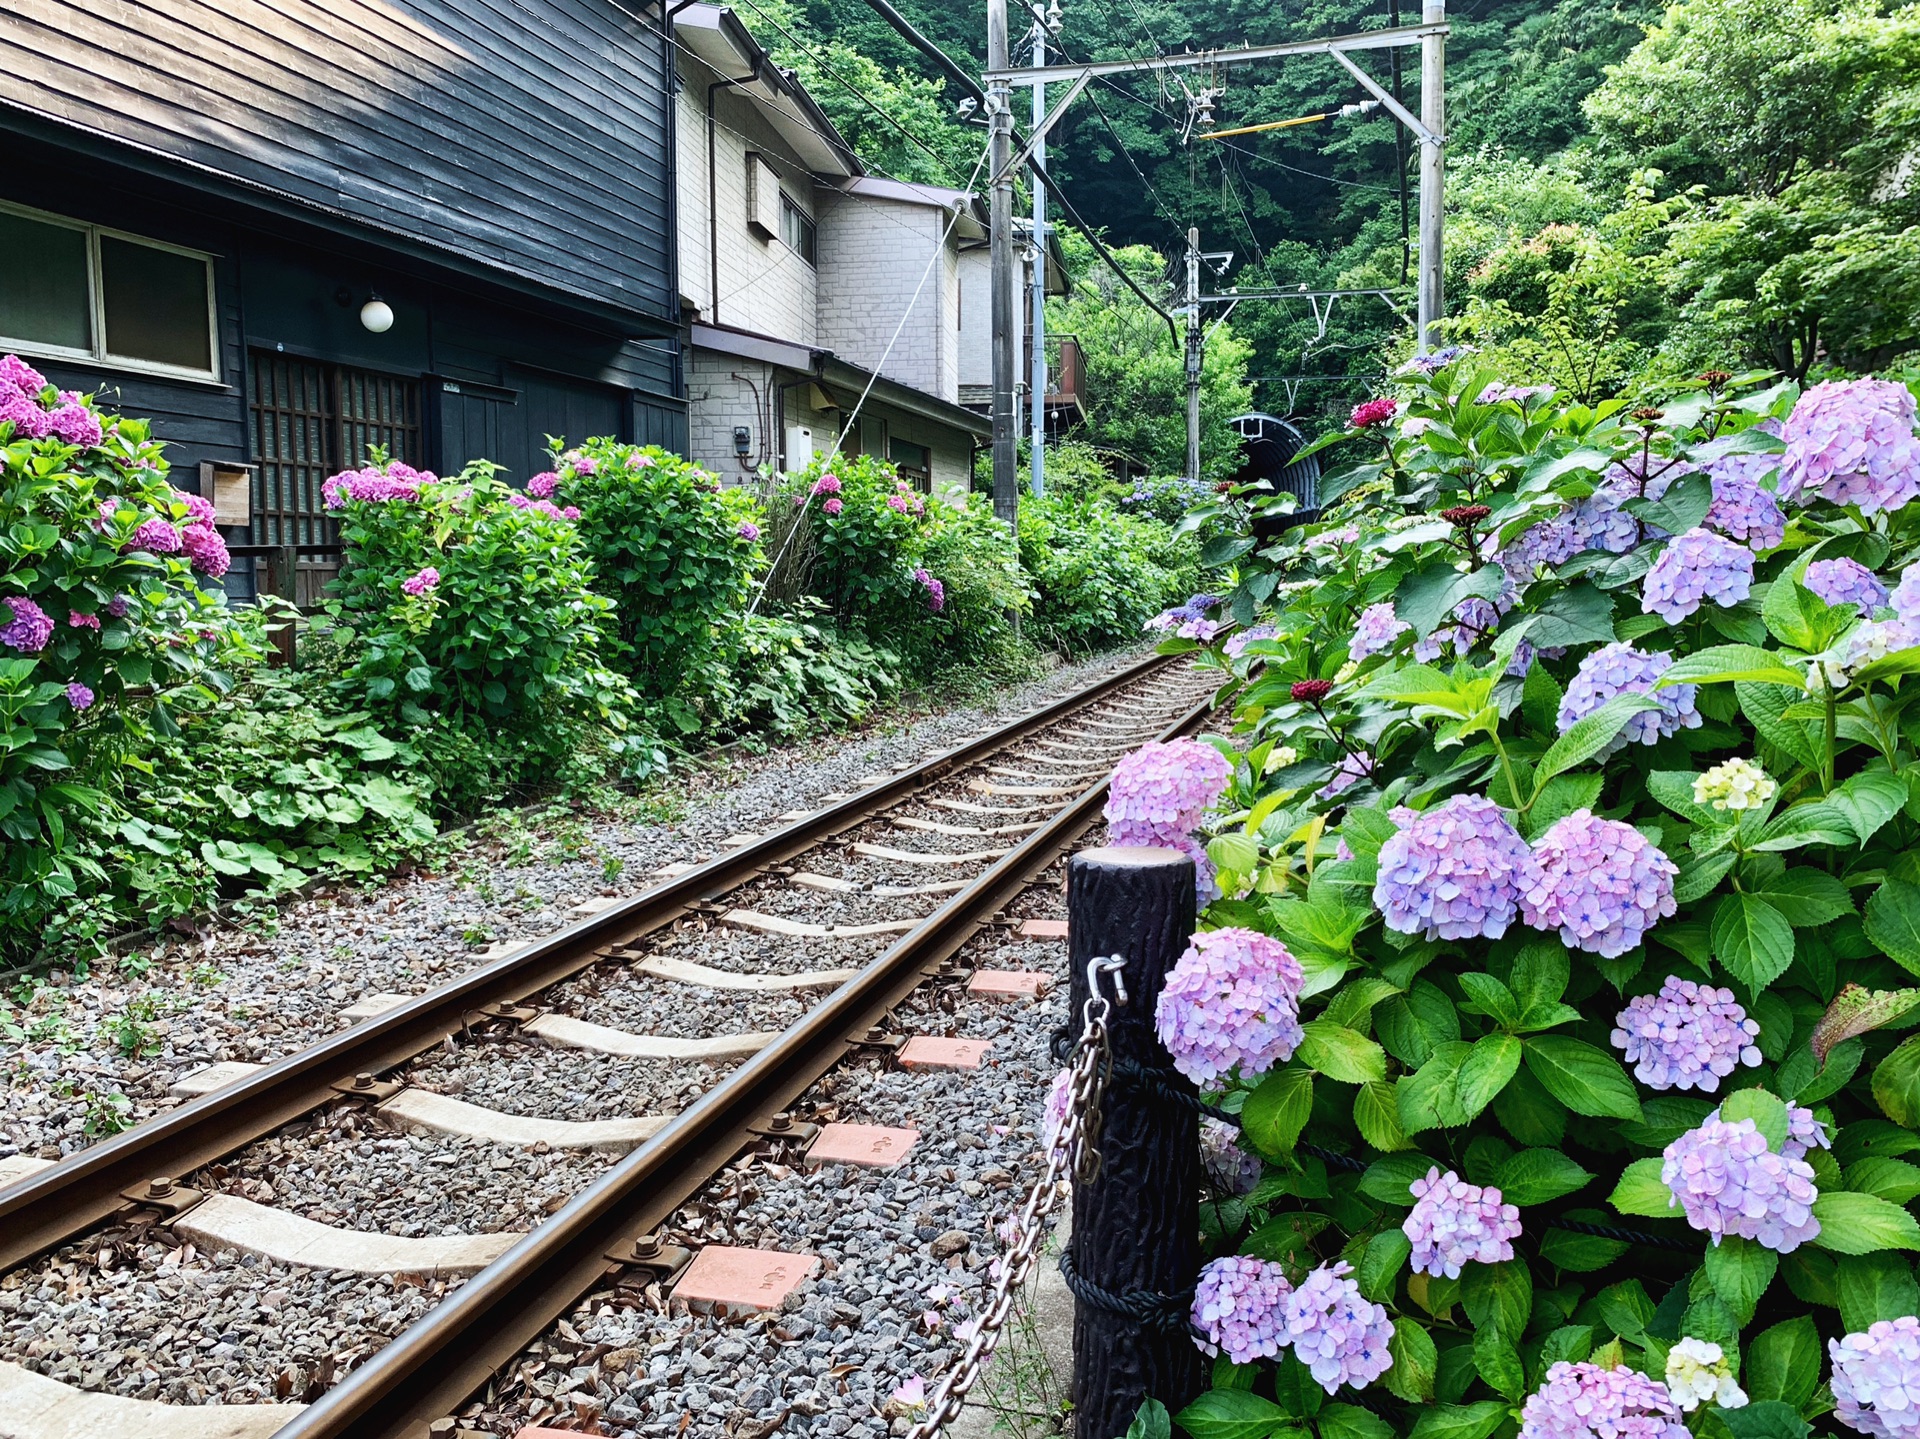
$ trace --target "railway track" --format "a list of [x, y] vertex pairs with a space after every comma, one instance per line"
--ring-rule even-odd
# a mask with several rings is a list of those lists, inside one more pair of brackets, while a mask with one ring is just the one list
[[[203, 1251], [222, 1245], [316, 1267], [472, 1276], [297, 1412], [237, 1404], [179, 1411], [148, 1404], [109, 1414], [11, 1363], [0, 1363], [0, 1434], [8, 1434], [8, 1400], [71, 1405], [79, 1423], [111, 1422], [126, 1435], [412, 1436], [445, 1431], [453, 1413], [586, 1294], [622, 1268], [669, 1286], [692, 1256], [659, 1239], [660, 1226], [749, 1145], [806, 1138], [784, 1113], [848, 1055], [893, 1048], [900, 1037], [883, 1032], [890, 1012], [933, 976], [953, 977], [952, 959], [1098, 821], [1111, 765], [1139, 742], [1193, 730], [1209, 710], [1200, 677], [1154, 658], [895, 774], [763, 835], [739, 837], [727, 852], [545, 938], [516, 946], [424, 995], [383, 997], [339, 1034], [266, 1066], [222, 1066], [202, 1082], [219, 1086], [143, 1124], [0, 1188], [0, 1271], [39, 1265], [105, 1225], [196, 1236]], [[516, 1151], [622, 1151], [528, 1232], [399, 1238], [317, 1224], [254, 1202], [223, 1177], [270, 1170], [246, 1157], [342, 1111], [364, 1111], [365, 1132], [429, 1132]], [[708, 1066], [715, 1081], [676, 1112], [582, 1120], [516, 1115], [457, 1097], [433, 1077], [447, 1053], [510, 1041], [533, 1051], [549, 1069], [579, 1064]], [[721, 1033], [646, 1033], [595, 1018], [595, 976], [634, 977], [675, 994], [699, 1022], [663, 1026]], [[817, 994], [825, 997], [775, 1029], [770, 1022]], [[56, 1420], [23, 1436], [80, 1432]]]

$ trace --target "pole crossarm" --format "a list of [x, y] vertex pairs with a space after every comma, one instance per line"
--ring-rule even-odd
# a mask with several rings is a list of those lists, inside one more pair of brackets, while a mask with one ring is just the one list
[[1397, 48], [1449, 33], [1449, 25], [1443, 21], [1339, 36], [1239, 48], [1196, 51], [1160, 56], [1047, 66], [1042, 68], [1014, 67], [987, 69], [981, 78], [988, 84], [1002, 83], [1016, 88], [1063, 81], [1085, 75], [1087, 79], [1141, 72], [1224, 65], [1295, 56]]
[[1443, 143], [1442, 137], [1436, 134], [1409, 111], [1385, 88], [1340, 50], [1331, 52], [1332, 58], [1352, 74], [1398, 121], [1409, 129], [1425, 145], [1438, 145]]
[[1289, 299], [1306, 300], [1335, 299], [1362, 296], [1375, 296], [1390, 301], [1398, 295], [1405, 293], [1381, 288], [1368, 289], [1296, 290], [1283, 289], [1241, 290], [1199, 296], [1199, 304], [1233, 304], [1248, 300], [1272, 300]]
[[1072, 77], [1066, 91], [1052, 107], [1038, 125], [1032, 127], [1031, 133], [1009, 163], [1008, 171], [1016, 171], [1024, 167], [1044, 143], [1048, 133], [1064, 115], [1071, 104], [1085, 89], [1092, 76], [1084, 72]]

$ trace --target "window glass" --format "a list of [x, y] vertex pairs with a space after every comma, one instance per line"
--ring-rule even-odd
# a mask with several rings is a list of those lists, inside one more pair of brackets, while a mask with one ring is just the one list
[[924, 492], [930, 488], [930, 447], [898, 440], [892, 440], [888, 456], [902, 477], [913, 483], [915, 487]]
[[817, 263], [817, 241], [815, 224], [802, 210], [783, 194], [781, 199], [782, 237], [784, 242], [810, 264]]
[[0, 268], [0, 338], [90, 352], [93, 348], [86, 231], [0, 211], [0, 254], [8, 258]]
[[105, 350], [111, 356], [202, 371], [213, 369], [209, 328], [208, 267], [204, 259], [104, 235], [100, 239]]

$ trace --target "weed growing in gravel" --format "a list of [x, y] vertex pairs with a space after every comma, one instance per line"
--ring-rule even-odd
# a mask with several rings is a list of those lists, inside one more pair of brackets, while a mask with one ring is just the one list
[[229, 976], [215, 965], [204, 962], [195, 966], [189, 973], [189, 981], [198, 987], [209, 988], [225, 983]]
[[152, 1021], [157, 1017], [159, 1007], [152, 996], [130, 1000], [121, 1014], [105, 1022], [101, 1029], [123, 1055], [136, 1059], [156, 1044], [159, 1036]]
[[117, 1093], [103, 1093], [89, 1090], [82, 1095], [85, 1112], [83, 1131], [88, 1138], [100, 1139], [117, 1134], [131, 1127], [132, 1102], [127, 1096]]
[[604, 882], [609, 885], [617, 883], [626, 866], [625, 860], [617, 856], [608, 855], [603, 858], [602, 865], [602, 877]]
[[471, 949], [481, 949], [493, 942], [495, 935], [491, 929], [481, 926], [474, 926], [463, 931], [462, 942]]

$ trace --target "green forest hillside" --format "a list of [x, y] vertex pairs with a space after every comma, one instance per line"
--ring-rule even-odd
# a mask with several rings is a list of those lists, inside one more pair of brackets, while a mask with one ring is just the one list
[[[1920, 287], [1914, 176], [1920, 171], [1919, 8], [1835, 0], [1687, 0], [1668, 9], [1634, 0], [1607, 9], [1570, 0], [1477, 0], [1454, 9], [1448, 51], [1448, 295], [1454, 337], [1494, 351], [1515, 381], [1549, 382], [1586, 397], [1709, 369], [1860, 370], [1892, 364], [1914, 346]], [[1116, 246], [1139, 246], [1128, 266], [1153, 276], [1196, 223], [1208, 248], [1236, 252], [1228, 283], [1289, 288], [1399, 288], [1409, 276], [1397, 127], [1381, 113], [1225, 140], [1191, 139], [1190, 100], [1178, 81], [1146, 73], [1094, 84], [1055, 134], [1050, 167], [1077, 209]], [[944, 82], [861, 0], [740, 0], [740, 15], [813, 86], [823, 105], [876, 166], [904, 177], [964, 183], [978, 158], [983, 131], [956, 123]], [[1071, 0], [1051, 52], [1072, 59], [1113, 58], [1380, 28], [1396, 20], [1387, 0]], [[1322, 335], [1303, 302], [1243, 304], [1230, 322], [1246, 356], [1244, 377], [1262, 409], [1338, 413], [1407, 350], [1407, 330], [1379, 300], [1356, 298], [1336, 306]], [[1187, 87], [1220, 86], [1213, 124], [1225, 128], [1311, 114], [1366, 96], [1330, 59], [1306, 58], [1185, 74]], [[963, 65], [982, 64], [984, 5], [899, 0], [899, 8]], [[1384, 83], [1391, 79], [1387, 55], [1360, 57]], [[1416, 52], [1406, 52], [1405, 94], [1417, 93]], [[1131, 375], [1107, 375], [1131, 401], [1138, 389]], [[1156, 443], [1142, 457], [1172, 469]], [[1073, 301], [1102, 303], [1113, 285]]]

